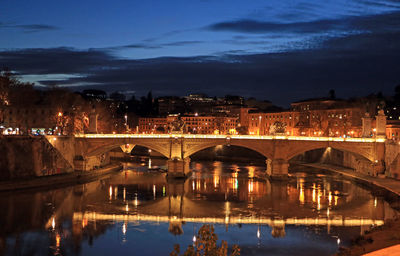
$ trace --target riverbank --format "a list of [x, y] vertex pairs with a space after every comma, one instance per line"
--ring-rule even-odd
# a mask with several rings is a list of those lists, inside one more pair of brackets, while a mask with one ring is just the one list
[[367, 253], [373, 253], [367, 255], [376, 255], [374, 256], [382, 255], [400, 255], [400, 254], [390, 254], [391, 249], [387, 247], [389, 247], [400, 244], [400, 219], [396, 219], [387, 221], [383, 226], [376, 227], [369, 231], [366, 231], [365, 235], [360, 236], [352, 240], [352, 246], [348, 248], [340, 248], [340, 250], [337, 254], [337, 256], [354, 256], [363, 255]]
[[[400, 217], [386, 222], [383, 226], [375, 227], [368, 231], [363, 235], [353, 239], [352, 244], [349, 248], [341, 248], [337, 255], [340, 256], [350, 256], [361, 255], [383, 249], [395, 245], [400, 244]], [[355, 180], [374, 189], [378, 188], [386, 190], [396, 197], [400, 196], [400, 181], [395, 179], [374, 177], [369, 176], [356, 172], [352, 169], [338, 166], [318, 163], [296, 163], [297, 165], [322, 169], [341, 174], [342, 175]], [[398, 198], [392, 203], [398, 206], [399, 204]], [[375, 254], [378, 255], [387, 255], [384, 250], [382, 254]]]
[[330, 171], [341, 174], [341, 175], [346, 176], [359, 182], [363, 184], [368, 185], [371, 187], [377, 188], [384, 189], [396, 195], [396, 196], [400, 196], [400, 181], [392, 178], [386, 178], [374, 177], [357, 172], [350, 168], [320, 163], [295, 163], [298, 165], [316, 168], [322, 169]]
[[121, 170], [122, 166], [119, 164], [113, 164], [97, 170], [87, 171], [83, 172], [77, 171], [71, 173], [54, 175], [48, 176], [36, 177], [28, 179], [24, 179], [0, 182], [0, 191], [7, 191], [28, 189], [47, 188], [51, 188], [57, 186], [71, 185], [80, 183], [84, 183], [106, 175], [116, 171]]

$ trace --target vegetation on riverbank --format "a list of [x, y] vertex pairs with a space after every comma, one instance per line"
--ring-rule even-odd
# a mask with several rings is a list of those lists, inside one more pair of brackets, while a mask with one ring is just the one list
[[[181, 255], [186, 256], [199, 256], [203, 255], [214, 256], [228, 256], [228, 245], [226, 241], [222, 240], [221, 246], [217, 246], [218, 236], [214, 232], [214, 227], [211, 225], [203, 225], [198, 232], [197, 239], [194, 240], [194, 245], [189, 245], [186, 251], [182, 254], [180, 254], [180, 247], [178, 243], [174, 247], [174, 251], [170, 253], [170, 256], [177, 256]], [[237, 245], [233, 245], [232, 250], [231, 256], [240, 256], [240, 249]]]

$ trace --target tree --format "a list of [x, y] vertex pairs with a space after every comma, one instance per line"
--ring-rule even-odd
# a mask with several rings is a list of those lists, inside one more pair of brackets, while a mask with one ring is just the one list
[[[217, 244], [218, 236], [214, 232], [214, 227], [211, 225], [203, 225], [198, 232], [197, 238], [194, 245], [189, 245], [186, 251], [181, 255], [186, 256], [228, 256], [228, 245], [226, 241], [222, 240], [220, 248]], [[179, 244], [174, 245], [174, 251], [170, 253], [170, 256], [180, 256], [180, 248]], [[231, 256], [240, 256], [240, 249], [237, 245], [233, 245], [232, 250]]]
[[22, 105], [26, 106], [37, 101], [37, 97], [38, 93], [34, 89], [32, 83], [25, 83], [18, 80], [13, 73], [6, 68], [2, 69], [4, 70], [0, 70], [0, 105]]
[[395, 87], [395, 91], [394, 100], [396, 103], [400, 103], [400, 84], [399, 84]]
[[331, 99], [335, 99], [336, 98], [336, 94], [334, 89], [331, 89], [329, 92], [329, 98]]
[[275, 134], [284, 134], [286, 131], [286, 125], [287, 127], [286, 123], [278, 121], [276, 121], [272, 126], [271, 124], [270, 129], [269, 133], [274, 135]]

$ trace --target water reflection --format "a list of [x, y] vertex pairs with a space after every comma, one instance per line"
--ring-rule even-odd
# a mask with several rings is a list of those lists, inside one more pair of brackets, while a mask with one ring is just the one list
[[[135, 166], [129, 166], [123, 171], [108, 178], [86, 184], [43, 192], [15, 193], [2, 194], [0, 201], [3, 206], [0, 210], [0, 254], [11, 255], [49, 254], [44, 248], [48, 248], [55, 255], [95, 254], [101, 252], [108, 254], [105, 250], [122, 252], [127, 245], [131, 249], [141, 248], [150, 255], [164, 255], [171, 250], [175, 242], [169, 236], [183, 239], [178, 241], [184, 247], [196, 241], [196, 231], [204, 223], [214, 223], [223, 238], [248, 248], [258, 248], [260, 256], [273, 246], [282, 247], [276, 241], [287, 239], [295, 251], [300, 247], [305, 245], [324, 254], [330, 254], [336, 250], [338, 245], [348, 242], [350, 237], [363, 232], [374, 225], [382, 225], [385, 220], [394, 216], [396, 212], [381, 198], [372, 196], [370, 192], [361, 187], [337, 177], [325, 175], [309, 175], [300, 172], [294, 173], [294, 178], [286, 182], [271, 182], [263, 178], [264, 167], [232, 165], [219, 162], [193, 162], [193, 176], [185, 181], [166, 182], [164, 173], [135, 171]], [[153, 244], [164, 241], [166, 236], [168, 240], [159, 248], [154, 248]], [[158, 250], [164, 254], [153, 253]], [[246, 248], [242, 254], [246, 256]]]

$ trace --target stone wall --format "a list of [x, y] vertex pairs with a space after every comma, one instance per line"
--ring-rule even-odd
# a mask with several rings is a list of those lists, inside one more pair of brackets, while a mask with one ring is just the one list
[[46, 138], [39, 136], [35, 137], [25, 136], [0, 136], [0, 181], [25, 178], [34, 177], [64, 173], [73, 171], [72, 165], [67, 161], [59, 151], [52, 146]]
[[400, 179], [400, 154], [399, 156], [400, 150], [400, 145], [396, 142], [391, 141], [387, 141], [385, 146], [386, 146], [385, 162], [386, 164], [386, 174], [387, 176], [395, 178]]

